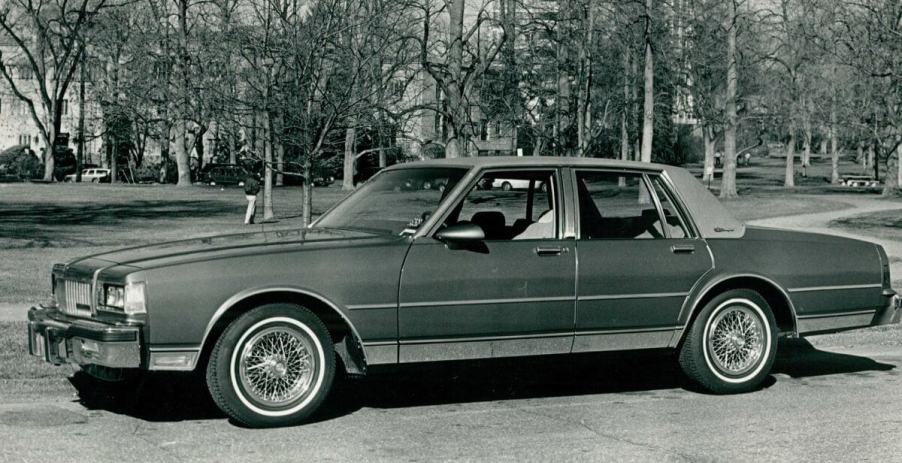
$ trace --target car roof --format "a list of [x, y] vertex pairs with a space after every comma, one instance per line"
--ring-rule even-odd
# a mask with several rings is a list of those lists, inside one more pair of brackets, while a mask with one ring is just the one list
[[485, 168], [508, 167], [554, 167], [561, 166], [584, 167], [603, 167], [657, 171], [665, 170], [667, 166], [660, 164], [599, 158], [554, 157], [544, 156], [492, 156], [488, 157], [468, 157], [449, 159], [440, 159], [426, 160], [409, 163], [396, 164], [387, 169], [393, 169], [415, 167], [448, 167]]

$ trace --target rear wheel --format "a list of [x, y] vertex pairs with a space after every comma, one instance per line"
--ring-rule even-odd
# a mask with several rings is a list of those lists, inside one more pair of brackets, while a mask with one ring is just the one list
[[502, 185], [502, 190], [504, 191], [508, 191], [512, 190], [512, 185], [508, 182], [504, 182]]
[[222, 411], [237, 421], [251, 427], [267, 427], [297, 424], [309, 417], [323, 402], [331, 386], [335, 372], [335, 354], [329, 333], [319, 318], [305, 308], [288, 304], [271, 304], [259, 307], [241, 316], [230, 324], [214, 346], [207, 368], [207, 385], [214, 400]]
[[776, 352], [776, 323], [771, 310], [766, 301], [756, 292], [748, 290], [732, 290], [720, 294], [705, 305], [692, 325], [680, 351], [679, 362], [687, 376], [708, 391], [720, 394], [746, 392], [758, 388], [771, 370]]

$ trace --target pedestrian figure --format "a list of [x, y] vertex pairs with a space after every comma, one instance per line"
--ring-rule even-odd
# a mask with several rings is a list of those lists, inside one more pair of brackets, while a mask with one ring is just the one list
[[715, 154], [715, 167], [721, 167], [722, 165], [722, 154], [720, 151], [716, 151]]
[[244, 224], [254, 224], [254, 219], [256, 208], [257, 195], [260, 190], [260, 184], [255, 174], [251, 174], [246, 179], [244, 183], [244, 188], [248, 204]]

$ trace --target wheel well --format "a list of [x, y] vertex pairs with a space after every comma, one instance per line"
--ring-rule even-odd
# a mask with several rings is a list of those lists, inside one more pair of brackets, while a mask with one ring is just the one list
[[311, 311], [323, 322], [329, 333], [346, 373], [357, 374], [365, 373], [365, 359], [360, 342], [356, 337], [351, 327], [339, 313], [328, 304], [320, 299], [309, 295], [288, 291], [274, 291], [253, 295], [241, 300], [226, 310], [216, 322], [209, 333], [202, 347], [201, 358], [197, 365], [206, 365], [215, 342], [235, 319], [255, 308], [266, 304], [279, 303], [297, 304]]
[[[792, 307], [787, 295], [780, 289], [772, 283], [756, 277], [736, 277], [718, 283], [709, 289], [702, 298], [697, 301], [693, 308], [699, 309], [720, 294], [733, 289], [747, 289], [755, 291], [763, 297], [772, 310], [778, 329], [782, 333], [794, 333], [796, 328]], [[693, 323], [700, 310], [694, 310], [691, 317], [687, 322], [687, 327]]]

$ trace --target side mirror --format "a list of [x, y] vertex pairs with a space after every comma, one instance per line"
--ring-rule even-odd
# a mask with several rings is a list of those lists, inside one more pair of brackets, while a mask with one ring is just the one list
[[470, 223], [463, 223], [446, 227], [435, 234], [435, 238], [441, 241], [448, 242], [457, 242], [461, 243], [470, 242], [479, 242], [485, 239], [485, 235], [483, 229], [478, 225]]

